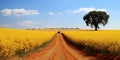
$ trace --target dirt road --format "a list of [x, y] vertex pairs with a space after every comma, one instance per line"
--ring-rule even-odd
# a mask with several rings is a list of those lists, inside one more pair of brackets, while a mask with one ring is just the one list
[[42, 49], [41, 51], [37, 53], [33, 53], [28, 56], [25, 60], [96, 60], [95, 57], [91, 56], [85, 56], [84, 53], [79, 51], [71, 46], [70, 47], [64, 39], [61, 33], [60, 33], [56, 34], [56, 35], [53, 40], [51, 44], [47, 47]]

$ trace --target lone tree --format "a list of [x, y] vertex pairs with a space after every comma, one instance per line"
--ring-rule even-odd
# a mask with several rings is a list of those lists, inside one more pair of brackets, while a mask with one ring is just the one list
[[94, 27], [96, 31], [98, 27], [99, 29], [99, 24], [102, 24], [104, 27], [108, 22], [109, 15], [107, 15], [107, 13], [103, 11], [91, 11], [83, 17], [84, 20], [87, 26], [91, 26], [93, 28]]

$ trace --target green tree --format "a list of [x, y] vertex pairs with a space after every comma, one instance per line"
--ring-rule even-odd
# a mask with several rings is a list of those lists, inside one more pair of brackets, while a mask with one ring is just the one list
[[87, 26], [91, 26], [93, 28], [94, 27], [96, 31], [99, 27], [99, 24], [102, 24], [104, 26], [108, 23], [109, 15], [107, 15], [107, 13], [103, 11], [91, 11], [83, 17], [83, 19], [85, 22]]

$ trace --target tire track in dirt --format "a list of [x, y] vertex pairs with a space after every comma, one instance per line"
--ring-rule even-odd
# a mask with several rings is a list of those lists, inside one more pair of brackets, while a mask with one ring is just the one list
[[80, 54], [80, 51], [79, 51], [74, 48], [73, 49], [71, 45], [70, 47], [67, 43], [64, 39], [64, 38], [61, 33], [60, 33], [56, 34], [56, 35], [50, 45], [44, 48], [39, 52], [37, 53], [33, 53], [28, 56], [25, 60], [96, 60], [96, 58], [92, 56], [86, 56], [81, 52]]

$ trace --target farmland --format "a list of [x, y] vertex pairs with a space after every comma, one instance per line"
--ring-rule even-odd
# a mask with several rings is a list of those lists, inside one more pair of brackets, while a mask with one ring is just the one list
[[[120, 51], [120, 34], [120, 30], [101, 30], [97, 31], [89, 30], [71, 29], [59, 29], [59, 32], [57, 29], [52, 29], [28, 30], [11, 29], [5, 28], [0, 28], [0, 55], [1, 59], [0, 60], [2, 60], [5, 58], [6, 58], [5, 60], [40, 60], [51, 60], [49, 59], [55, 60], [59, 59], [64, 60], [62, 59], [69, 60], [96, 60], [100, 59], [101, 60], [105, 59], [112, 60], [119, 60], [120, 56], [119, 57]], [[87, 52], [96, 53], [94, 54], [88, 54]], [[43, 47], [45, 45], [43, 44], [48, 44], [47, 46]], [[21, 54], [23, 54], [23, 56], [18, 56]], [[75, 47], [76, 44], [79, 47]], [[103, 53], [102, 54], [102, 55], [99, 54]], [[72, 42], [73, 44], [70, 43]], [[56, 32], [58, 31], [58, 33]], [[35, 51], [36, 50], [38, 51]], [[34, 52], [31, 52], [32, 51]], [[108, 57], [105, 57], [106, 56]]]
[[84, 46], [84, 49], [88, 51], [92, 51], [92, 52], [96, 51], [101, 53], [105, 53], [115, 55], [119, 55], [120, 53], [120, 36], [119, 32], [120, 34], [120, 30], [105, 30], [93, 31], [89, 30], [91, 31], [82, 30], [84, 31], [78, 31], [72, 30], [74, 31], [63, 31], [64, 34], [69, 40], [78, 45], [80, 45]]
[[51, 40], [52, 40], [53, 36], [54, 38], [55, 32], [56, 31], [47, 31], [41, 30], [43, 31], [35, 30], [22, 30], [12, 29], [4, 28], [0, 28], [0, 57], [5, 57], [3, 58], [8, 57], [10, 57], [15, 55], [18, 54], [28, 53], [30, 51], [41, 46], [45, 43]]

